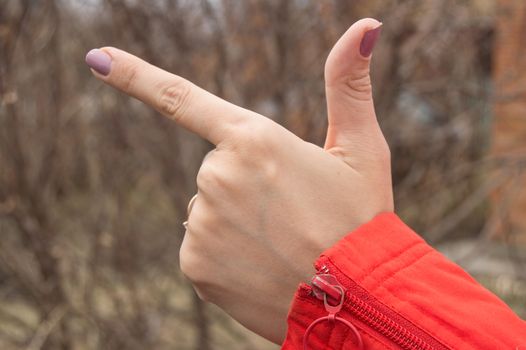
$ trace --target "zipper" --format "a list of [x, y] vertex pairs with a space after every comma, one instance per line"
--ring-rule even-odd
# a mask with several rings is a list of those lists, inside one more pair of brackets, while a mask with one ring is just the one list
[[349, 312], [353, 319], [357, 320], [373, 331], [380, 334], [401, 349], [408, 350], [450, 350], [446, 346], [423, 330], [380, 302], [364, 289], [338, 270], [326, 257], [322, 257], [316, 262], [315, 266], [317, 273], [311, 281], [311, 289], [314, 296], [321, 300], [326, 300], [331, 305], [341, 302], [346, 307], [339, 313]]
[[[312, 282], [313, 289], [312, 290], [317, 298], [323, 299], [325, 309], [328, 313], [328, 315], [320, 317], [313, 321], [307, 328], [303, 337], [303, 350], [309, 350], [309, 335], [317, 325], [326, 322], [333, 324], [336, 322], [340, 323], [346, 326], [350, 332], [354, 333], [355, 342], [359, 350], [364, 350], [362, 338], [357, 328], [349, 321], [343, 318], [338, 315], [342, 308], [345, 300], [345, 289], [339, 283], [334, 276], [327, 274], [318, 274], [313, 277]], [[336, 302], [329, 302], [330, 298], [337, 300]]]

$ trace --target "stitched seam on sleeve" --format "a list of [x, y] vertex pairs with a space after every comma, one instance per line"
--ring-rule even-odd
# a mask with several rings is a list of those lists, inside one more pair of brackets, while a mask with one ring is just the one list
[[409, 261], [407, 264], [396, 270], [392, 272], [380, 281], [376, 280], [378, 283], [368, 292], [373, 293], [382, 285], [382, 284], [387, 282], [392, 279], [398, 274], [416, 263], [430, 253], [434, 251], [430, 248], [417, 257], [413, 260]]
[[355, 282], [359, 283], [363, 282], [363, 280], [373, 274], [373, 272], [385, 264], [399, 258], [405, 254], [409, 253], [410, 251], [424, 243], [420, 241], [419, 242], [415, 242], [405, 247], [394, 253], [390, 254], [387, 258], [380, 262], [370, 267], [366, 270], [362, 270], [363, 272], [362, 276]]

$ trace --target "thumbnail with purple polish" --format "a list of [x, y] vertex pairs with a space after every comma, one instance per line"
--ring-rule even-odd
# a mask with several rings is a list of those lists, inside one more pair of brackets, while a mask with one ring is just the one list
[[381, 30], [381, 25], [376, 28], [370, 30], [365, 33], [362, 39], [360, 46], [360, 54], [364, 57], [368, 57], [371, 55], [375, 45], [379, 37]]
[[94, 50], [89, 51], [86, 56], [85, 60], [88, 66], [93, 69], [100, 74], [105, 76], [109, 74], [111, 69], [111, 57], [107, 54], [101, 50], [97, 49], [92, 49]]

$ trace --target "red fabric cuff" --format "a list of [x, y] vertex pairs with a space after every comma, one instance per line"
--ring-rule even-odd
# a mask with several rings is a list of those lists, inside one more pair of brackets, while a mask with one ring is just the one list
[[[399, 342], [417, 344], [411, 348], [444, 349], [513, 349], [526, 343], [526, 325], [503, 301], [481, 286], [461, 268], [432, 248], [393, 213], [383, 213], [358, 228], [322, 254], [315, 263], [317, 270], [333, 275], [346, 290], [346, 305], [338, 314], [342, 318], [351, 322], [358, 330], [363, 343], [368, 350], [405, 348]], [[302, 283], [296, 294], [289, 312], [287, 337], [282, 348], [286, 350], [303, 349], [303, 337], [308, 326], [315, 320], [329, 314], [322, 302], [311, 295], [311, 286]], [[353, 349], [357, 337], [340, 323], [321, 322], [308, 338], [308, 349]]]

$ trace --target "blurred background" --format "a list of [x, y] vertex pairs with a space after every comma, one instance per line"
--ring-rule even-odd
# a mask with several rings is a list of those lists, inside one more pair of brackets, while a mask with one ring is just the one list
[[384, 22], [383, 34], [374, 55], [372, 71], [377, 112], [392, 151], [396, 204], [399, 215], [436, 247], [463, 266], [481, 282], [504, 299], [523, 319], [526, 315], [526, 197], [525, 193], [526, 112], [526, 2], [522, 0], [288, 0], [78, 0], [0, 0], [0, 349], [278, 349], [239, 326], [216, 307], [202, 303], [177, 268], [187, 202], [196, 190], [195, 177], [202, 159], [211, 145], [184, 131], [137, 102], [110, 89], [92, 77], [83, 60], [88, 49], [109, 45], [120, 47], [192, 81], [218, 95], [274, 119], [308, 141], [323, 145], [326, 127], [323, 75], [324, 62], [332, 45], [357, 18], [373, 16]]

